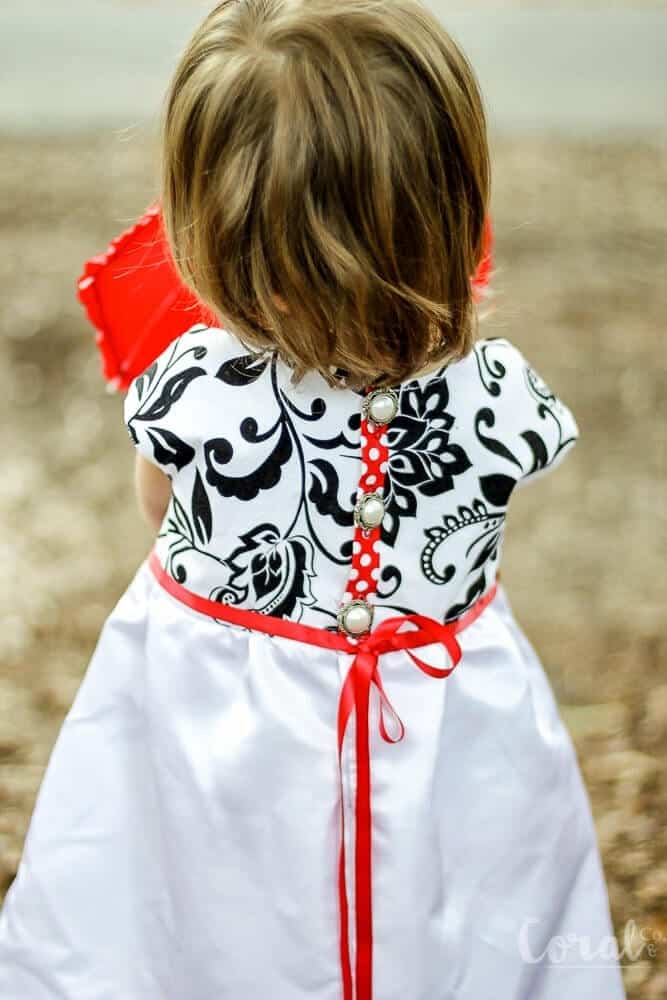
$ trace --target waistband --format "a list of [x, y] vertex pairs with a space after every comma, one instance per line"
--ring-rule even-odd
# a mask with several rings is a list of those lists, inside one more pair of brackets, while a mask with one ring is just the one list
[[[446, 624], [423, 615], [401, 615], [387, 619], [367, 634], [356, 640], [342, 632], [333, 632], [313, 626], [208, 599], [186, 588], [166, 572], [154, 548], [146, 560], [152, 573], [163, 589], [180, 602], [203, 615], [235, 625], [327, 648], [355, 654], [362, 649], [372, 649], [379, 654], [400, 648], [407, 649], [438, 642], [447, 644], [445, 636], [457, 634], [473, 623], [491, 602], [497, 593], [498, 580], [460, 617]], [[418, 630], [395, 635], [404, 622], [411, 622], [418, 626]]]
[[[445, 679], [461, 660], [462, 652], [456, 636], [475, 621], [490, 604], [497, 593], [498, 581], [460, 618], [445, 624], [426, 616], [415, 614], [391, 617], [383, 621], [368, 633], [355, 639], [346, 635], [210, 600], [185, 588], [167, 573], [154, 549], [148, 557], [148, 565], [156, 580], [170, 595], [201, 614], [250, 629], [352, 654], [354, 658], [342, 686], [338, 707], [337, 725], [341, 830], [338, 885], [340, 924], [340, 954], [343, 1000], [373, 1000], [372, 839], [372, 809], [369, 716], [371, 687], [376, 689], [380, 698], [379, 731], [384, 742], [398, 743], [404, 738], [405, 728], [385, 691], [379, 671], [378, 658], [382, 653], [404, 649], [417, 668], [430, 677]], [[355, 716], [355, 748], [357, 781], [355, 803], [354, 866], [356, 964], [353, 978], [350, 958], [348, 896], [346, 879], [345, 830], [342, 755], [347, 726], [353, 712]], [[417, 658], [410, 649], [434, 643], [443, 644], [452, 663], [447, 669], [434, 667]], [[397, 735], [391, 737], [385, 723], [385, 711], [395, 718]], [[409, 631], [399, 631], [406, 622], [417, 627]]]

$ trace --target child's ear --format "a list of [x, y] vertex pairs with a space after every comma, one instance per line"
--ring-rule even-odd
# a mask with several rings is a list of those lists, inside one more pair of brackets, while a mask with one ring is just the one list
[[279, 295], [274, 293], [273, 295], [273, 299], [277, 307], [281, 312], [285, 313], [289, 313], [289, 308], [285, 300]]

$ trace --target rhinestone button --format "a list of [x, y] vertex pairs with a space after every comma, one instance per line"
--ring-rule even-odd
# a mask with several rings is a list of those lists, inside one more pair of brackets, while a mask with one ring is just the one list
[[372, 606], [366, 602], [361, 600], [354, 600], [342, 606], [339, 611], [337, 617], [339, 628], [353, 636], [359, 635], [369, 630], [373, 618]]
[[392, 390], [376, 390], [368, 395], [365, 400], [365, 404], [363, 408], [365, 417], [372, 420], [375, 424], [382, 425], [389, 423], [396, 415], [398, 411], [398, 395]]
[[355, 523], [363, 527], [368, 529], [376, 527], [380, 525], [383, 519], [385, 511], [384, 503], [382, 496], [379, 492], [362, 494], [355, 507], [354, 514]]

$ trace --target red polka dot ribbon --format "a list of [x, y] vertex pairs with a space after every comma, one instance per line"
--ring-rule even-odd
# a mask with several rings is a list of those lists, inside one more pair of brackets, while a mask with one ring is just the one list
[[[355, 526], [352, 548], [352, 561], [346, 591], [343, 596], [344, 603], [354, 599], [360, 599], [368, 601], [370, 596], [375, 593], [380, 572], [380, 545], [381, 531], [380, 527], [370, 528]], [[361, 452], [361, 473], [358, 486], [357, 500], [363, 494], [376, 492], [382, 495], [388, 462], [388, 449], [386, 433], [384, 425], [378, 425], [362, 417], [360, 434]]]

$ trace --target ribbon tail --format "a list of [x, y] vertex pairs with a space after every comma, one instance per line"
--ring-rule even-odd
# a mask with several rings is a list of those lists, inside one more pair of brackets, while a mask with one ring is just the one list
[[343, 784], [341, 779], [340, 786], [341, 818], [341, 844], [339, 858], [339, 904], [340, 926], [340, 956], [343, 984], [343, 1000], [353, 1000], [352, 976], [349, 949], [349, 920], [346, 881], [345, 870], [346, 863], [345, 842]]
[[344, 683], [340, 698], [338, 712], [338, 751], [340, 806], [340, 822], [339, 887], [340, 945], [340, 955], [343, 991], [343, 1000], [353, 1000], [353, 989], [349, 943], [349, 914], [347, 894], [345, 836], [345, 809], [342, 754], [347, 723], [354, 708], [354, 672], [351, 668]]
[[371, 805], [371, 781], [369, 735], [370, 680], [377, 663], [377, 658], [372, 654], [365, 654], [373, 660], [367, 665], [370, 669], [356, 689], [355, 714], [357, 773], [355, 859], [356, 962], [356, 1000], [372, 1000], [372, 950], [373, 944], [372, 921], [372, 842]]

